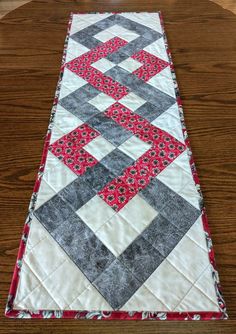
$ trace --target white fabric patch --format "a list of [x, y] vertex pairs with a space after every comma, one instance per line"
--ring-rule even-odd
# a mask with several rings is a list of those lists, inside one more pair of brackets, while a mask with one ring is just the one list
[[43, 310], [51, 310], [49, 309], [58, 310], [61, 308], [53, 299], [34, 274], [32, 270], [24, 263], [22, 266], [20, 279], [16, 296], [14, 302], [14, 309], [18, 310], [22, 310], [26, 309], [32, 311], [36, 311], [40, 309], [44, 306]]
[[196, 283], [195, 286], [204, 294], [210, 299], [212, 300], [212, 301], [218, 309], [217, 300], [217, 298], [215, 289], [213, 284], [212, 283], [212, 272], [211, 265], [207, 267], [207, 268], [203, 273]]
[[[77, 117], [72, 114], [62, 107], [63, 106], [58, 105], [57, 110], [55, 116], [55, 121], [54, 125], [65, 134], [69, 133], [70, 132], [79, 126], [83, 124], [83, 121], [81, 120]], [[54, 128], [53, 126], [52, 133]]]
[[54, 143], [56, 141], [64, 135], [64, 133], [54, 124], [52, 128], [52, 131], [50, 139], [50, 144]]
[[175, 89], [171, 73], [170, 68], [169, 66], [167, 67], [147, 81], [147, 83], [158, 89], [167, 94], [175, 98]]
[[68, 42], [66, 58], [66, 63], [70, 61], [75, 58], [76, 58], [89, 51], [89, 49], [83, 45], [77, 42], [70, 38], [69, 38]]
[[175, 164], [179, 165], [179, 166], [192, 176], [192, 174], [190, 166], [189, 158], [188, 154], [188, 150], [187, 149], [174, 160]]
[[216, 304], [198, 289], [194, 286], [193, 286], [186, 296], [176, 308], [175, 311], [180, 312], [192, 312], [196, 311], [196, 303], [197, 305], [197, 310], [199, 311], [203, 311], [207, 310], [210, 311], [215, 312], [219, 311], [219, 308], [217, 304]]
[[56, 167], [59, 163], [60, 162], [58, 158], [53, 154], [49, 151], [47, 153], [47, 157], [44, 170], [44, 174]]
[[183, 274], [174, 268], [170, 263], [165, 260], [162, 263], [147, 280], [144, 284], [158, 299], [164, 303], [169, 310], [174, 310], [174, 309], [192, 286], [191, 282], [186, 279]]
[[194, 179], [189, 178], [189, 182], [179, 191], [179, 195], [180, 195], [195, 207], [198, 209], [200, 209], [200, 203], [201, 199], [200, 195], [197, 190], [196, 186], [193, 180]]
[[162, 36], [161, 38], [144, 48], [144, 51], [146, 51], [168, 62], [169, 62], [168, 54], [167, 56], [164, 40]]
[[39, 190], [37, 196], [37, 201], [35, 205], [35, 209], [36, 209], [51, 198], [56, 194], [56, 191], [49, 186], [46, 181], [45, 182], [42, 178]]
[[199, 278], [201, 274], [206, 268], [209, 264], [209, 259], [207, 249], [205, 251], [189, 238], [185, 235], [179, 243], [170, 254], [167, 258], [169, 262], [183, 274], [189, 281], [193, 283]]
[[114, 146], [104, 138], [102, 136], [98, 136], [86, 145], [85, 144], [84, 149], [97, 159], [99, 161], [108, 154], [115, 149], [115, 146]]
[[[70, 309], [69, 305], [83, 292], [89, 287], [90, 283], [84, 275], [59, 246], [37, 220], [35, 217], [31, 222], [30, 232], [23, 260], [19, 284], [14, 302], [14, 308], [19, 309], [26, 309], [35, 310], [42, 309], [49, 310]], [[63, 276], [63, 282], [60, 281]], [[81, 306], [85, 309], [85, 305]]]
[[153, 121], [150, 123], [161, 129], [169, 133], [173, 136], [180, 141], [184, 143], [184, 141], [181, 123], [179, 118], [177, 118], [174, 114], [175, 110], [179, 110], [177, 109], [178, 107], [176, 103], [175, 105], [171, 107], [166, 111], [159, 116]]
[[63, 84], [62, 83], [60, 90], [59, 100], [60, 100], [65, 97], [72, 93], [72, 92], [68, 87]]
[[42, 240], [48, 236], [47, 232], [38, 220], [33, 215], [33, 217], [30, 223], [30, 227], [29, 236], [27, 241], [26, 250], [25, 254], [26, 254], [35, 246]]
[[103, 297], [91, 283], [86, 290], [70, 305], [70, 309], [73, 310], [98, 310], [111, 311], [112, 309], [111, 307]]
[[59, 161], [59, 165], [58, 163], [54, 168], [47, 171], [43, 176], [43, 178], [51, 188], [57, 192], [58, 192], [67, 185], [77, 178], [76, 174], [71, 171], [66, 165]]
[[158, 213], [144, 200], [138, 195], [136, 195], [119, 211], [119, 215], [120, 215], [131, 224], [133, 228], [135, 228], [140, 234], [144, 229], [144, 228], [148, 226], [151, 222], [157, 215]]
[[146, 101], [140, 97], [135, 94], [136, 93], [131, 92], [119, 100], [119, 103], [123, 104], [126, 107], [133, 111], [134, 111], [144, 104]]
[[111, 39], [115, 37], [115, 35], [111, 33], [107, 28], [106, 30], [104, 30], [95, 35], [94, 34], [94, 38], [95, 38], [104, 43]]
[[63, 85], [69, 89], [72, 92], [81, 87], [87, 84], [87, 81], [86, 81], [80, 77], [76, 74], [66, 68], [65, 67], [63, 74]]
[[135, 160], [142, 156], [145, 152], [151, 148], [151, 145], [148, 144], [144, 142], [135, 136], [132, 136], [121, 145], [119, 146], [119, 150], [120, 150]]
[[115, 211], [105, 202], [97, 195], [96, 195], [76, 212], [81, 219], [95, 232], [98, 229], [115, 214]]
[[91, 66], [95, 68], [103, 73], [104, 73], [115, 66], [115, 64], [110, 61], [109, 60], [105, 58], [101, 58], [100, 60], [96, 61], [96, 62], [91, 64]]
[[95, 106], [96, 108], [102, 112], [103, 111], [104, 111], [114, 103], [116, 102], [113, 98], [104, 93], [100, 93], [92, 99], [88, 101], [91, 105]]
[[139, 233], [131, 226], [129, 222], [128, 222], [118, 214], [116, 214], [96, 232], [97, 237], [107, 246], [114, 255], [118, 257], [138, 235]]
[[156, 178], [165, 184], [170, 188], [180, 195], [181, 195], [183, 191], [182, 189], [189, 184], [193, 184], [194, 188], [196, 189], [195, 185], [192, 179], [192, 176], [189, 174], [174, 161], [156, 176]]
[[186, 235], [187, 236], [192, 240], [199, 246], [204, 250], [208, 250], [206, 248], [206, 238], [205, 233], [203, 229], [202, 217], [200, 216], [199, 218], [193, 225], [189, 230]]
[[144, 65], [143, 64], [134, 59], [130, 57], [126, 59], [117, 65], [120, 65], [118, 66], [126, 70], [131, 73], [133, 72], [140, 67]]
[[161, 311], [170, 311], [151, 291], [147, 289], [145, 285], [142, 285], [137, 291], [128, 301], [121, 309], [121, 311], [137, 311], [142, 312], [143, 310], [152, 312]]

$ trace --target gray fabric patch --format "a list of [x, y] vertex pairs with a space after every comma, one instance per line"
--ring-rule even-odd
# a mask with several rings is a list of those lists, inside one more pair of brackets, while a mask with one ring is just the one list
[[106, 116], [102, 113], [100, 113], [89, 119], [87, 122], [90, 126], [94, 128], [101, 133], [102, 136], [109, 141], [115, 146], [117, 146], [121, 144], [133, 135], [132, 132], [127, 130], [119, 125], [114, 121], [110, 118]]
[[66, 220], [61, 223], [59, 227], [51, 232], [52, 236], [69, 256], [73, 261], [82, 271], [91, 282], [103, 272], [106, 267], [115, 260], [114, 256], [81, 219], [75, 214]]
[[78, 89], [72, 93], [63, 98], [59, 101], [59, 104], [68, 111], [79, 118], [84, 121], [86, 121], [93, 116], [100, 112], [98, 109], [89, 103], [86, 102], [91, 99], [100, 93], [100, 92], [95, 89], [90, 85], [86, 85], [85, 89], [84, 87]]
[[73, 40], [83, 45], [89, 49], [92, 49], [96, 47], [102, 42], [93, 37], [96, 34], [102, 31], [102, 29], [101, 29], [95, 25], [90, 25], [89, 27], [85, 28], [70, 36]]
[[187, 201], [180, 196], [176, 194], [174, 194], [173, 198], [168, 201], [161, 211], [161, 214], [176, 226], [180, 230], [184, 233], [186, 233], [192, 225], [198, 218], [200, 216], [201, 212], [194, 207]]
[[[122, 51], [118, 50], [117, 52], [114, 52], [108, 55], [106, 58], [107, 59], [116, 64], [118, 64], [124, 60], [128, 58], [128, 56], [124, 53]], [[107, 76], [107, 71], [106, 74]]]
[[150, 122], [151, 122], [163, 113], [162, 107], [156, 106], [148, 102], [146, 102], [136, 110], [135, 109], [135, 113], [146, 119]]
[[184, 235], [201, 214], [200, 210], [199, 210], [194, 207], [187, 201], [169, 188], [160, 181], [154, 178], [145, 189], [138, 193], [142, 197], [154, 208], [164, 217], [171, 223], [177, 227]]
[[118, 14], [115, 18], [115, 24], [118, 24], [127, 29], [134, 32], [139, 35], [149, 40], [149, 44], [160, 38], [163, 35], [150, 28], [137, 22], [135, 22], [129, 19]]
[[141, 191], [140, 190], [139, 195], [147, 201], [155, 210], [159, 212], [166, 204], [171, 199], [174, 194], [174, 193], [171, 189], [166, 186], [161, 182], [155, 178], [148, 184], [148, 186]]
[[93, 283], [100, 292], [108, 302], [113, 309], [117, 310], [125, 304], [139, 287], [141, 284], [131, 273], [120, 261], [116, 260], [93, 282]]
[[171, 224], [169, 220], [165, 219], [160, 213], [144, 231], [142, 234], [143, 238], [144, 238], [150, 243], [165, 257], [169, 254], [178, 243], [184, 235], [181, 231], [177, 229], [175, 225]]
[[115, 175], [102, 164], [101, 163], [97, 163], [96, 165], [88, 169], [85, 174], [84, 174], [78, 179], [78, 183], [82, 181], [82, 183], [87, 185], [90, 189], [94, 189], [96, 193], [100, 191], [105, 185], [114, 179]]
[[145, 239], [140, 234], [134, 241], [118, 258], [131, 272], [140, 282], [144, 282], [160, 264], [164, 259], [162, 255]]
[[[95, 196], [96, 192], [88, 183], [84, 182], [83, 175], [82, 177], [78, 177], [76, 180], [71, 183], [58, 193], [58, 194], [65, 202], [69, 203], [72, 208], [76, 211], [81, 207], [88, 201], [93, 197]], [[84, 175], [90, 171], [90, 169], [89, 169]]]
[[101, 93], [100, 91], [90, 84], [86, 84], [77, 90], [78, 94], [79, 97], [85, 102], [87, 102]]
[[73, 214], [73, 211], [66, 201], [65, 201], [57, 194], [48, 201], [39, 207], [34, 213], [36, 217], [41, 223], [41, 224], [45, 226], [49, 232], [56, 228], [66, 219], [72, 214]]
[[113, 15], [108, 17], [95, 23], [94, 25], [99, 28], [99, 29], [104, 30], [109, 28], [115, 24], [115, 20], [116, 16], [115, 14]]
[[138, 86], [142, 85], [143, 83], [143, 81], [141, 80], [136, 76], [130, 73], [124, 69], [118, 66], [115, 66], [105, 73], [107, 74], [105, 75], [109, 76], [123, 85], [125, 85], [136, 93]]
[[102, 164], [107, 168], [116, 176], [121, 175], [124, 169], [131, 165], [134, 161], [134, 160], [118, 149], [115, 149], [109, 154], [103, 158], [100, 162]]

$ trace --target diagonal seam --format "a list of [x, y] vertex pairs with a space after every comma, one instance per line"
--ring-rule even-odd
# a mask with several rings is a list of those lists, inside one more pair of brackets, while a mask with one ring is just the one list
[[[201, 289], [197, 286], [195, 285], [193, 286], [197, 289], [204, 295], [213, 303], [220, 309], [219, 306], [216, 301], [215, 301]], [[214, 290], [215, 292], [215, 289]]]
[[[187, 292], [184, 296], [174, 308], [173, 310], [174, 310], [179, 306], [186, 296], [190, 291], [193, 287], [197, 288], [200, 292], [204, 294], [207, 298], [213, 302], [212, 300], [195, 285], [197, 282], [208, 268], [209, 268], [210, 265], [208, 265], [201, 273], [195, 281]], [[178, 270], [184, 277], [186, 276], [182, 273], [175, 267], [177, 271]], [[219, 307], [218, 305], [214, 303], [217, 307]], [[187, 277], [186, 278], [187, 280]]]
[[[83, 305], [79, 298], [80, 298], [81, 294], [82, 295], [87, 289], [88, 291], [89, 285], [77, 296], [76, 296], [71, 303], [66, 306], [69, 308], [70, 308], [74, 301], [78, 299], [81, 305], [83, 306]], [[109, 303], [102, 294], [96, 287], [96, 285], [95, 287], [91, 281], [90, 284], [101, 296], [110, 306], [110, 307], [114, 310]]]
[[23, 301], [32, 294], [33, 291], [34, 293], [34, 289], [35, 290], [40, 286], [42, 286], [50, 296], [53, 300], [58, 306], [60, 309], [60, 304], [59, 306], [57, 302], [56, 302], [54, 298], [44, 285], [42, 283], [45, 279], [49, 278], [51, 275], [52, 274], [67, 260], [64, 260], [58, 267], [43, 280], [40, 280], [40, 278], [38, 276], [30, 266], [27, 262], [24, 261], [24, 263], [29, 269], [33, 274], [38, 281], [39, 281], [39, 285], [38, 285], [28, 294], [23, 298], [21, 299], [19, 303], [21, 303]]
[[175, 307], [174, 309], [176, 309], [185, 297], [195, 284], [205, 271], [207, 269], [208, 265], [203, 270], [200, 274], [194, 281], [193, 283], [189, 278], [186, 277], [186, 276], [178, 267], [168, 260], [168, 258], [165, 260], [176, 269], [183, 277], [191, 283], [191, 287], [188, 290], [184, 296], [180, 301]]
[[[60, 129], [61, 128], [57, 126], [56, 123], [54, 123], [52, 128], [52, 132], [51, 132], [53, 136], [55, 131], [53, 132], [54, 129], [59, 130], [59, 132], [63, 132], [62, 133], [60, 138], [64, 135], [66, 134]], [[55, 138], [53, 142], [51, 142], [51, 141], [53, 137], [51, 135], [50, 141], [50, 145], [51, 145], [59, 139], [57, 138], [56, 140]]]
[[[52, 197], [57, 194], [56, 190], [48, 183], [48, 180], [47, 182], [45, 178], [44, 180], [44, 175], [46, 174], [43, 174], [42, 177], [42, 179], [47, 185], [54, 193]], [[40, 205], [37, 209], [42, 205], [45, 203], [44, 201], [44, 203]], [[39, 197], [38, 195], [37, 198]]]
[[[192, 238], [188, 235], [186, 233], [186, 237], [188, 238], [193, 242], [199, 247], [203, 250], [207, 252], [208, 253], [206, 249]], [[192, 227], [194, 225], [193, 223]]]
[[168, 260], [168, 256], [165, 260], [166, 260], [168, 264], [169, 262], [169, 266], [170, 265], [178, 272], [191, 284], [191, 286], [184, 295], [179, 301], [175, 307], [171, 308], [170, 307], [171, 311], [174, 311], [179, 305], [189, 292], [191, 290], [195, 283], [196, 283], [203, 273], [204, 271], [205, 273], [206, 267], [203, 271], [194, 282], [190, 281], [179, 269]]
[[[146, 280], [143, 285], [144, 285], [147, 290], [148, 290], [150, 294], [153, 294], [151, 295], [155, 297], [155, 299], [156, 299], [162, 303], [169, 311], [171, 311], [171, 307], [170, 309], [169, 306], [164, 303], [161, 299], [156, 297], [155, 295], [149, 288], [146, 284]], [[157, 309], [156, 311], [158, 311]]]
[[[46, 184], [47, 182], [47, 184], [55, 193], [56, 194], [59, 192], [55, 190], [51, 184], [49, 184], [49, 182], [43, 177], [46, 175], [50, 172], [53, 172], [55, 168], [59, 166], [59, 164], [58, 164], [52, 168], [42, 175], [42, 179], [43, 179]], [[63, 168], [65, 165], [66, 169], [67, 169], [75, 175], [75, 179], [70, 182], [66, 185], [62, 186], [64, 187], [60, 189], [63, 189], [64, 188], [71, 183], [77, 179], [78, 177], [68, 166], [64, 164], [58, 159], [59, 163], [62, 164]]]

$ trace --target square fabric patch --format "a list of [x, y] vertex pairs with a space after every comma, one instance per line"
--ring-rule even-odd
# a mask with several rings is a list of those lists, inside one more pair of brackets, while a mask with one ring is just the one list
[[71, 14], [61, 68], [61, 74], [57, 89], [39, 171], [23, 233], [6, 308], [6, 316], [20, 318], [135, 319], [170, 320], [195, 320], [226, 319], [227, 315], [220, 288], [205, 210], [183, 118], [182, 106], [160, 13], [121, 13]]

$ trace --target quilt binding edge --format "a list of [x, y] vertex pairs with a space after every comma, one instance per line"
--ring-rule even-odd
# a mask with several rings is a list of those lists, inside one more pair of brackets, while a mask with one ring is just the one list
[[[14, 310], [13, 306], [18, 284], [22, 262], [30, 229], [30, 224], [33, 214], [41, 181], [44, 171], [53, 124], [59, 97], [61, 84], [63, 76], [67, 51], [68, 42], [72, 23], [73, 15], [80, 14], [85, 14], [108, 13], [106, 12], [82, 12], [70, 13], [64, 45], [61, 66], [52, 107], [47, 132], [44, 141], [42, 156], [29, 205], [27, 217], [24, 225], [10, 287], [5, 310], [5, 316], [11, 318], [65, 318], [86, 319], [109, 320], [121, 319], [126, 320], [213, 320], [228, 319], [225, 302], [222, 295], [222, 290], [216, 265], [215, 257], [207, 215], [200, 186], [199, 178], [197, 172], [188, 136], [184, 118], [182, 103], [171, 54], [166, 35], [164, 25], [163, 14], [159, 11], [156, 12], [159, 15], [165, 47], [169, 61], [173, 83], [174, 83], [175, 92], [182, 128], [185, 143], [187, 150], [189, 161], [194, 182], [201, 199], [201, 206], [203, 230], [204, 230], [215, 290], [220, 311], [218, 312], [201, 311], [181, 312], [168, 312], [158, 311], [154, 312], [148, 311], [137, 312], [117, 311], [97, 311], [51, 310], [40, 310], [36, 311], [24, 310]], [[116, 14], [123, 13], [115, 11], [110, 13]], [[141, 12], [132, 12], [135, 13], [143, 13]]]

